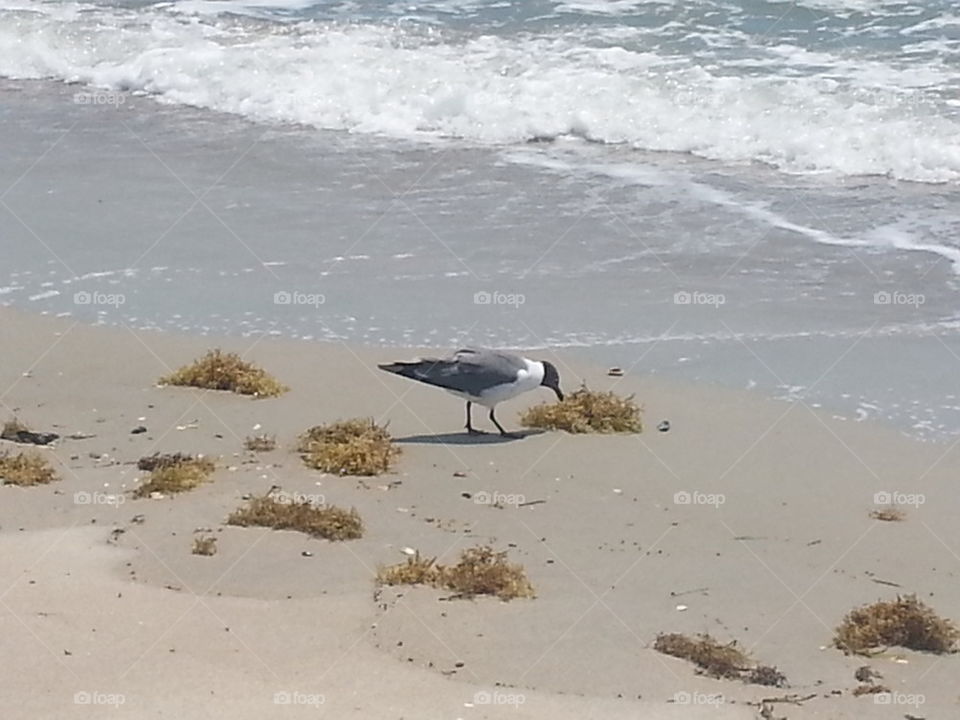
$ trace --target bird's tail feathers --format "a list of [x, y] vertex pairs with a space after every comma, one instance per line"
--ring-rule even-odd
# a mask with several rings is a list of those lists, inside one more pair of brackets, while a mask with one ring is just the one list
[[422, 379], [424, 376], [423, 369], [425, 360], [418, 360], [416, 361], [403, 361], [378, 364], [378, 368], [389, 372], [413, 379]]

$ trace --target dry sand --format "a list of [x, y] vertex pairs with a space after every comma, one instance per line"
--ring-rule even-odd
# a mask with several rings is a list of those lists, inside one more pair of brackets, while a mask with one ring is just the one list
[[[870, 661], [894, 693], [889, 704], [852, 696], [855, 669], [867, 662], [829, 648], [833, 628], [853, 606], [914, 592], [944, 615], [960, 621], [960, 495], [956, 491], [957, 446], [919, 443], [890, 428], [840, 421], [806, 407], [714, 388], [679, 386], [645, 376], [639, 366], [620, 379], [549, 353], [569, 391], [585, 379], [591, 388], [636, 394], [646, 407], [647, 431], [640, 436], [586, 437], [544, 432], [513, 441], [462, 435], [463, 403], [443, 393], [376, 371], [375, 363], [418, 353], [270, 339], [217, 339], [95, 328], [0, 309], [0, 420], [15, 414], [35, 429], [95, 435], [39, 450], [54, 460], [63, 480], [46, 487], [0, 489], [0, 661], [4, 667], [2, 717], [341, 718], [756, 718], [762, 698], [809, 698], [801, 704], [777, 703], [770, 718], [960, 718], [960, 656], [939, 657], [893, 648]], [[486, 543], [505, 550], [527, 569], [539, 597], [531, 600], [456, 600], [430, 588], [375, 590], [376, 565], [401, 561], [406, 547], [452, 562], [463, 548]], [[404, 448], [396, 473], [365, 479], [329, 477], [303, 467], [292, 447], [298, 432], [321, 422], [366, 415], [385, 421]], [[359, 510], [368, 528], [362, 540], [333, 544], [294, 533], [226, 527], [223, 519], [249, 495], [274, 486]], [[154, 385], [157, 378], [214, 346], [240, 351], [290, 385], [292, 392], [271, 401]], [[691, 665], [651, 650], [658, 632], [709, 632], [722, 641], [736, 639], [759, 660], [786, 673], [789, 688], [766, 688], [700, 677]], [[156, 451], [206, 453], [219, 463], [212, 483], [178, 498], [133, 500], [137, 458]], [[870, 519], [877, 492], [921, 495], [900, 523]], [[516, 410], [552, 396], [545, 388], [500, 408], [500, 423], [516, 428]], [[278, 436], [278, 450], [254, 455], [242, 449], [243, 437], [263, 432]], [[218, 537], [218, 554], [205, 558], [189, 552], [198, 527]], [[498, 493], [502, 508], [476, 501]], [[655, 431], [661, 419], [671, 420], [670, 432]]]

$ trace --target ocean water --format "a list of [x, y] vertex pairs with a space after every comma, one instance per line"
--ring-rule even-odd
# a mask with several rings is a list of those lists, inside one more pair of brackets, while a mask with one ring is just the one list
[[876, 417], [925, 438], [951, 438], [960, 428], [960, 10], [947, 0], [472, 0], [425, 2], [187, 0], [181, 3], [0, 1], [0, 112], [6, 136], [0, 146], [0, 303], [102, 323], [209, 333], [263, 333], [376, 344], [448, 347], [462, 343], [573, 349], [605, 364], [767, 392], [829, 409], [853, 421]]

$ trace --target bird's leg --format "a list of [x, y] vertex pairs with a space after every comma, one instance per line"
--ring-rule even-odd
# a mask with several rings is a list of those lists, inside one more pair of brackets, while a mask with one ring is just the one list
[[515, 434], [506, 432], [503, 428], [499, 423], [495, 417], [495, 408], [490, 408], [489, 418], [499, 431], [501, 436], [509, 438], [519, 438], [520, 436]]
[[465, 427], [469, 435], [470, 434], [486, 434], [481, 431], [473, 428], [471, 418], [472, 402], [467, 400], [466, 407], [466, 423]]

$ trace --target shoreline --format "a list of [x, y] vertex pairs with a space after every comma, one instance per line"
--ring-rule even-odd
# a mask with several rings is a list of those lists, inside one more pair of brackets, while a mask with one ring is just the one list
[[[316, 712], [317, 707], [277, 707], [275, 692], [324, 695], [324, 710], [343, 717], [423, 716], [442, 707], [445, 717], [753, 718], [762, 697], [814, 694], [806, 704], [775, 707], [794, 718], [900, 718], [911, 709], [851, 696], [854, 669], [868, 661], [829, 649], [831, 630], [853, 606], [915, 592], [944, 616], [960, 620], [959, 562], [951, 528], [960, 508], [952, 471], [960, 457], [957, 446], [917, 442], [888, 427], [834, 420], [829, 414], [740, 391], [676, 383], [634, 372], [615, 379], [562, 353], [543, 356], [557, 364], [565, 391], [586, 380], [591, 389], [633, 393], [645, 407], [645, 432], [638, 436], [574, 436], [548, 432], [512, 442], [464, 437], [460, 400], [377, 371], [375, 364], [417, 352], [279, 339], [210, 338], [87, 326], [0, 307], [0, 344], [7, 349], [0, 371], [4, 419], [13, 411], [36, 430], [96, 435], [37, 450], [54, 460], [63, 480], [37, 488], [0, 487], [9, 499], [0, 506], [0, 547], [11, 586], [4, 626], [8, 665], [19, 665], [14, 700], [28, 718], [62, 717], [75, 692], [126, 694], [137, 703], [89, 709], [106, 717], [157, 717], [186, 707], [243, 718]], [[525, 566], [538, 596], [532, 600], [441, 601], [442, 592], [420, 588], [373, 592], [375, 567], [401, 561], [407, 546], [449, 562], [466, 546], [489, 543]], [[366, 479], [330, 477], [305, 468], [291, 447], [299, 432], [322, 422], [368, 415], [385, 422], [403, 450], [395, 473]], [[290, 532], [225, 527], [222, 520], [249, 495], [273, 486], [358, 510], [369, 528], [363, 540], [329, 544]], [[722, 641], [738, 640], [755, 658], [786, 673], [790, 688], [765, 688], [699, 677], [689, 664], [651, 650], [660, 632], [710, 633]], [[215, 347], [242, 352], [292, 389], [270, 400], [154, 385], [158, 377]], [[213, 482], [183, 496], [109, 504], [77, 503], [75, 493], [129, 493], [139, 457], [154, 451], [205, 453], [218, 463]], [[923, 695], [928, 718], [956, 711], [950, 683], [959, 659], [893, 649], [872, 661], [893, 691]], [[879, 493], [923, 496], [903, 522], [884, 523], [869, 517]], [[545, 388], [500, 407], [497, 417], [510, 430], [523, 406], [549, 399]], [[209, 558], [190, 555], [190, 543], [198, 527], [218, 536], [220, 552]], [[538, 505], [495, 507], [463, 497], [484, 492], [546, 501]], [[261, 432], [277, 435], [279, 449], [256, 456], [242, 450], [243, 437]], [[475, 693], [523, 694], [525, 703], [477, 704]], [[723, 702], [682, 705], [676, 698], [719, 697]], [[69, 694], [37, 693], [38, 686], [72, 688]], [[332, 668], [317, 690], [311, 671]], [[670, 419], [670, 432], [655, 431], [661, 419]], [[0, 440], [0, 451], [24, 449]]]
[[[0, 105], [8, 119], [11, 155], [0, 182], [12, 187], [5, 202], [22, 223], [11, 222], [4, 246], [8, 272], [0, 274], [0, 299], [28, 312], [72, 313], [79, 320], [192, 333], [280, 332], [283, 336], [408, 347], [457, 345], [571, 347], [571, 357], [626, 367], [642, 356], [644, 370], [672, 377], [679, 383], [708, 383], [796, 396], [847, 417], [884, 420], [926, 439], [952, 441], [960, 431], [960, 386], [949, 370], [960, 355], [960, 327], [955, 316], [958, 278], [945, 258], [906, 248], [947, 243], [957, 192], [952, 186], [916, 188], [868, 177], [833, 185], [818, 177], [788, 179], [755, 167], [720, 170], [709, 163], [560, 142], [535, 144], [512, 151], [465, 147], [436, 148], [341, 132], [256, 124], [245, 119], [130, 95], [120, 107], [76, 104], [74, 87], [47, 81], [0, 81]], [[794, 202], [797, 192], [825, 215], [813, 218]], [[926, 219], [909, 233], [902, 225], [915, 216]], [[204, 203], [189, 210], [200, 190], [209, 190]], [[396, 192], [414, 188], [401, 206]]]

